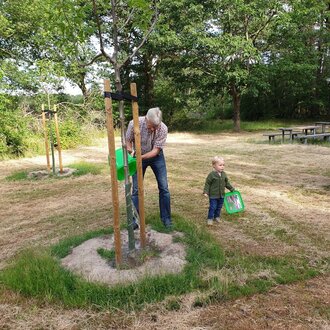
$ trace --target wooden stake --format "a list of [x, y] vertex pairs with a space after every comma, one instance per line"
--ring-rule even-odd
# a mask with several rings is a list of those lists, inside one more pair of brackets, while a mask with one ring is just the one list
[[[143, 176], [142, 165], [141, 142], [141, 138], [139, 124], [139, 116], [138, 101], [132, 101], [133, 118], [134, 128], [135, 152], [136, 150], [137, 168], [138, 190], [139, 211], [140, 225], [140, 233], [141, 247], [144, 248], [146, 244], [145, 225], [144, 195]], [[130, 83], [130, 90], [132, 96], [137, 96], [137, 91], [135, 83]]]
[[50, 171], [50, 163], [49, 150], [48, 137], [46, 121], [46, 118], [44, 110], [44, 104], [42, 104], [42, 119], [44, 132], [45, 148], [47, 164], [47, 169], [49, 173]]
[[[112, 101], [111, 97], [105, 97], [105, 101], [106, 121], [108, 137], [108, 147], [110, 162], [110, 167], [112, 191], [113, 216], [114, 226], [114, 234], [115, 250], [116, 266], [120, 265], [122, 261], [121, 242], [120, 232], [119, 213], [119, 207], [118, 186], [116, 168], [115, 142], [115, 137], [113, 124]], [[104, 80], [104, 92], [111, 92], [110, 84], [110, 80]]]
[[59, 158], [59, 162], [60, 172], [62, 175], [63, 171], [62, 158], [61, 148], [60, 137], [58, 124], [57, 113], [56, 105], [54, 105], [54, 114], [55, 128], [57, 143], [57, 147]]

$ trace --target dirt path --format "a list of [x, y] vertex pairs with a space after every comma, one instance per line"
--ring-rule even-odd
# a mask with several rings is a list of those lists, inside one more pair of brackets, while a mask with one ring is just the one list
[[[211, 170], [210, 161], [214, 155], [222, 155], [226, 162], [226, 171], [232, 183], [241, 193], [247, 210], [238, 218], [223, 213], [223, 222], [209, 229], [226, 251], [239, 251], [248, 255], [272, 256], [303, 255], [315, 263], [329, 255], [330, 213], [330, 147], [292, 144], [272, 145], [257, 142], [262, 141], [261, 134], [233, 134], [199, 135], [177, 133], [170, 135], [165, 152], [167, 160], [173, 212], [181, 215], [200, 226], [204, 226], [208, 202], [200, 195], [206, 175]], [[149, 307], [137, 314], [99, 312], [88, 310], [70, 310], [38, 303], [32, 299], [27, 299], [7, 291], [0, 291], [0, 328], [11, 329], [224, 329], [330, 329], [330, 304], [330, 281], [325, 264], [324, 275], [305, 282], [273, 288], [269, 293], [201, 308], [192, 308], [193, 295], [183, 296], [180, 311], [169, 311], [161, 304]], [[105, 164], [105, 171], [100, 175], [86, 175], [81, 177], [58, 180], [23, 181], [10, 182], [4, 178], [16, 171], [41, 169], [45, 164], [45, 157], [41, 156], [32, 158], [0, 162], [0, 268], [5, 267], [12, 256], [30, 246], [47, 246], [65, 237], [111, 225], [111, 201], [110, 180], [106, 170], [107, 154], [106, 138], [96, 146], [65, 151], [63, 157], [65, 167], [77, 161], [84, 161]], [[145, 179], [146, 211], [153, 213], [158, 213], [157, 187], [150, 170]]]

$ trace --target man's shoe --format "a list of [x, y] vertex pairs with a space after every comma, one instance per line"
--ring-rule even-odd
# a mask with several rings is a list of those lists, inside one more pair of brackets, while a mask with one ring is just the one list
[[165, 225], [166, 230], [168, 231], [172, 231], [173, 229], [173, 228], [172, 224], [169, 224]]

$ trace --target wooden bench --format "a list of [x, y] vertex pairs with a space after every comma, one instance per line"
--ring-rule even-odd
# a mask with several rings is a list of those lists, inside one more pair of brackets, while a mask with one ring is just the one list
[[[274, 141], [275, 141], [275, 136], [281, 136], [282, 138], [282, 133], [276, 133], [271, 132], [269, 133], [264, 133], [263, 136], [267, 136], [269, 140], [269, 142]], [[297, 137], [297, 135], [301, 132], [292, 132], [292, 138]], [[289, 136], [290, 135], [289, 132], [284, 134], [285, 136]]]
[[317, 134], [300, 135], [297, 136], [297, 140], [298, 139], [306, 144], [308, 139], [323, 138], [324, 141], [329, 141], [330, 143], [330, 133], [315, 133]]
[[326, 130], [327, 127], [330, 127], [330, 122], [321, 121], [319, 122], [315, 122], [315, 125], [321, 125], [322, 133], [327, 133]]

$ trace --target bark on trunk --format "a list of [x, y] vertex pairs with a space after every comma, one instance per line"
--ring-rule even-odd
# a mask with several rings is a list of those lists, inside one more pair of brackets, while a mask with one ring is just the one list
[[79, 80], [79, 82], [77, 83], [82, 92], [84, 100], [86, 101], [89, 95], [89, 92], [87, 87], [85, 83], [85, 75], [80, 75]]
[[[125, 175], [125, 185], [126, 207], [127, 222], [128, 234], [128, 239], [129, 251], [133, 251], [135, 248], [135, 242], [133, 224], [133, 218], [131, 196], [131, 185], [129, 177], [128, 162], [128, 157], [126, 139], [125, 132], [126, 134], [125, 121], [124, 106], [124, 102], [122, 99], [119, 103], [119, 109], [121, 128], [121, 140], [123, 152], [124, 167]], [[122, 87], [120, 74], [120, 70], [117, 64], [114, 65], [115, 71], [115, 84], [117, 92], [122, 92]]]
[[231, 93], [233, 101], [233, 117], [234, 127], [234, 131], [239, 132], [240, 132], [240, 106], [241, 98], [240, 94], [235, 85], [232, 85], [231, 88]]
[[145, 107], [149, 108], [153, 105], [154, 101], [153, 96], [154, 80], [154, 76], [152, 70], [152, 57], [149, 56], [149, 54], [147, 55], [143, 55], [143, 63], [145, 80], [144, 89]]

